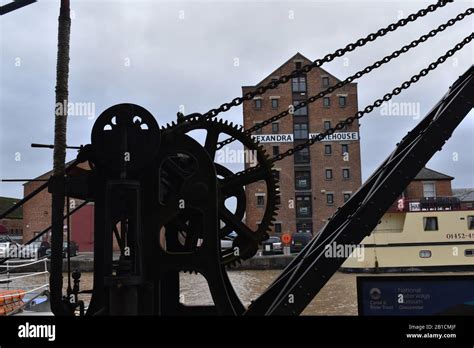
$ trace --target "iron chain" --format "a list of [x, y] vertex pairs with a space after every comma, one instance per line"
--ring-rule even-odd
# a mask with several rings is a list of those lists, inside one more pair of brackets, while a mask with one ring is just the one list
[[445, 6], [449, 3], [453, 2], [453, 0], [440, 0], [435, 4], [428, 5], [428, 7], [408, 16], [407, 18], [403, 18], [398, 21], [378, 30], [377, 32], [369, 34], [364, 38], [359, 38], [355, 43], [350, 43], [343, 48], [337, 50], [333, 53], [329, 53], [321, 59], [318, 59], [311, 63], [291, 72], [290, 74], [282, 76], [279, 79], [272, 81], [266, 85], [258, 87], [256, 90], [245, 93], [242, 97], [235, 97], [232, 101], [223, 104], [217, 108], [212, 109], [200, 116], [204, 119], [209, 119], [215, 117], [219, 114], [227, 111], [233, 107], [241, 105], [244, 101], [253, 99], [254, 97], [262, 94], [269, 90], [274, 89], [281, 84], [287, 83], [290, 79], [309, 72], [313, 69], [331, 61], [338, 57], [341, 57], [348, 52], [354, 51], [358, 47], [364, 46], [366, 43], [374, 41], [378, 38], [384, 36], [388, 33], [396, 30], [417, 19], [437, 10], [437, 9]]
[[308, 147], [319, 141], [323, 140], [326, 136], [331, 135], [337, 130], [340, 130], [347, 126], [352, 124], [355, 121], [362, 118], [366, 114], [372, 112], [376, 107], [380, 107], [383, 103], [391, 100], [394, 96], [399, 94], [404, 90], [409, 88], [413, 84], [419, 81], [423, 77], [428, 75], [431, 71], [436, 69], [441, 64], [445, 62], [448, 58], [453, 56], [456, 52], [460, 50], [474, 39], [474, 33], [465, 38], [442, 56], [415, 75], [391, 91], [375, 101], [370, 105], [368, 105], [361, 111], [356, 112], [353, 116], [349, 117], [343, 121], [339, 122], [335, 127], [331, 128], [309, 140], [272, 158], [270, 161], [273, 162], [279, 161], [287, 157], [292, 155], [296, 152]]
[[[230, 110], [232, 107], [241, 105], [244, 101], [253, 99], [255, 96], [263, 94], [268, 90], [274, 89], [280, 85], [286, 83], [292, 78], [299, 76], [303, 73], [308, 73], [313, 69], [344, 55], [345, 53], [353, 51], [358, 47], [364, 46], [366, 43], [374, 41], [378, 38], [384, 36], [388, 33], [393, 31], [430, 13], [435, 11], [439, 8], [443, 7], [454, 0], [438, 0], [437, 4], [431, 4], [426, 8], [399, 20], [398, 22], [390, 24], [386, 28], [382, 28], [377, 31], [357, 40], [353, 43], [349, 43], [346, 47], [337, 50], [333, 53], [328, 54], [321, 59], [318, 59], [311, 63], [306, 65], [299, 69], [293, 71], [288, 75], [283, 75], [278, 79], [272, 81], [266, 85], [258, 87], [256, 90], [248, 92], [241, 97], [237, 97], [227, 103], [222, 104], [220, 107], [212, 109], [203, 114], [193, 114], [186, 117], [178, 112], [178, 123], [188, 118], [198, 117], [205, 120], [215, 117], [219, 114]], [[229, 139], [225, 144], [221, 142], [219, 148], [233, 141]], [[165, 129], [170, 130], [174, 128], [176, 124], [172, 124]]]
[[[294, 106], [292, 106], [292, 110], [286, 110], [245, 130], [244, 135], [250, 135], [255, 131], [264, 127], [282, 118], [294, 113], [295, 111], [308, 105], [340, 88], [365, 75], [396, 58], [397, 58], [402, 54], [408, 52], [411, 48], [415, 48], [421, 43], [423, 43], [434, 36], [452, 26], [457, 22], [474, 13], [474, 8], [469, 8], [464, 12], [449, 20], [445, 24], [441, 24], [438, 28], [432, 30], [428, 33], [415, 40], [369, 66], [359, 71], [353, 75], [321, 92]], [[218, 143], [218, 149], [234, 141], [236, 139], [228, 138]]]
[[[305, 142], [294, 147], [268, 160], [270, 163], [274, 163], [292, 155], [296, 152], [308, 147], [319, 141], [323, 140], [326, 136], [334, 134], [336, 130], [341, 130], [345, 127], [352, 124], [357, 120], [362, 118], [366, 114], [372, 112], [376, 107], [380, 107], [385, 102], [391, 100], [394, 96], [399, 94], [404, 90], [409, 88], [413, 84], [418, 82], [423, 77], [427, 76], [431, 71], [436, 69], [441, 64], [451, 57], [474, 39], [474, 34], [471, 34], [457, 44], [443, 55], [423, 69], [417, 74], [413, 76], [408, 80], [404, 82], [399, 86], [395, 88], [390, 92], [385, 94], [383, 97], [376, 100], [371, 104], [366, 106], [363, 110], [357, 112], [353, 115], [340, 122], [334, 127], [327, 130], [323, 133], [319, 134]], [[255, 166], [234, 174], [238, 176], [246, 174], [259, 169], [259, 166]]]

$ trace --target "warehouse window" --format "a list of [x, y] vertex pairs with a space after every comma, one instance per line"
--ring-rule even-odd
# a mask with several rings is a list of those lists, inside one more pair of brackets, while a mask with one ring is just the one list
[[274, 228], [275, 233], [282, 233], [282, 228], [281, 223], [275, 223]]
[[344, 193], [343, 196], [344, 202], [346, 202], [350, 199], [351, 195], [350, 193]]
[[279, 123], [277, 122], [273, 122], [272, 125], [272, 133], [274, 133], [274, 134], [279, 132]]
[[295, 188], [301, 190], [309, 189], [311, 188], [311, 184], [310, 171], [295, 171]]
[[265, 202], [264, 195], [259, 195], [255, 196], [257, 197], [257, 206], [264, 206]]
[[255, 99], [254, 101], [254, 105], [255, 109], [261, 109], [262, 107], [262, 99]]
[[327, 130], [331, 128], [331, 121], [324, 121], [324, 130]]
[[279, 150], [279, 146], [272, 146], [273, 154], [273, 156], [275, 156], [279, 155], [280, 151]]
[[304, 123], [297, 123], [295, 124], [294, 125], [294, 135], [295, 139], [308, 139], [309, 134], [308, 131], [308, 124]]
[[311, 235], [313, 231], [312, 227], [312, 223], [310, 222], [306, 222], [304, 223], [297, 223], [296, 226], [296, 232], [299, 233], [311, 233]]
[[323, 77], [322, 79], [322, 83], [324, 87], [328, 87], [329, 85], [329, 77]]
[[[307, 105], [300, 108], [296, 109], [295, 108], [293, 115], [296, 116], [307, 116], [308, 114], [308, 110]], [[293, 101], [293, 106], [297, 107], [296, 106], [302, 101]]]
[[296, 215], [298, 218], [302, 218], [311, 217], [311, 196], [307, 195], [303, 196], [297, 196], [296, 199]]
[[327, 108], [330, 107], [330, 97], [323, 97], [323, 106]]
[[297, 77], [292, 79], [292, 91], [295, 92], [306, 92], [306, 77], [304, 76], [300, 76], [302, 77]]
[[350, 177], [350, 169], [346, 168], [342, 169], [342, 175], [343, 179], [349, 179]]
[[272, 98], [271, 101], [271, 106], [273, 109], [277, 109], [279, 105], [279, 100], [276, 98]]
[[304, 148], [300, 150], [295, 152], [294, 156], [295, 160], [294, 158], [295, 163], [309, 163], [310, 159], [309, 153], [309, 149], [308, 148]]
[[346, 97], [344, 96], [339, 96], [339, 106], [341, 107], [345, 107], [346, 105]]
[[347, 144], [342, 144], [341, 146], [341, 150], [343, 155], [347, 153], [349, 153], [349, 145]]
[[[255, 130], [255, 134], [262, 134], [262, 128], [259, 128]], [[260, 124], [260, 123], [256, 123], [255, 126], [261, 125]]]
[[438, 229], [438, 218], [436, 217], [424, 217], [423, 220], [424, 226], [424, 230], [427, 231], [437, 231]]
[[324, 154], [327, 155], [331, 155], [332, 153], [332, 146], [330, 145], [325, 145], [324, 148]]
[[325, 172], [325, 176], [326, 180], [332, 180], [333, 178], [333, 173], [332, 169], [326, 169]]
[[[348, 124], [344, 124], [341, 130], [348, 130], [349, 126]], [[345, 120], [339, 120], [339, 123], [341, 123], [345, 122]]]
[[333, 205], [334, 203], [334, 194], [332, 193], [327, 193], [326, 196], [326, 203], [329, 205]]

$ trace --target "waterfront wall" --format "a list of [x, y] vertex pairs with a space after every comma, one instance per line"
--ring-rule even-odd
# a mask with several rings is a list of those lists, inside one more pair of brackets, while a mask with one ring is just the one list
[[[293, 255], [281, 255], [255, 256], [248, 260], [243, 261], [241, 264], [233, 266], [232, 269], [249, 270], [280, 270], [285, 268], [297, 254]], [[82, 272], [93, 272], [93, 255], [88, 253], [86, 254], [80, 254], [79, 256], [71, 258], [71, 271], [77, 269]], [[43, 263], [38, 263], [27, 267], [21, 267], [17, 272], [35, 272], [44, 270], [44, 266]], [[63, 259], [63, 271], [67, 273], [67, 264], [66, 259]], [[50, 260], [47, 260], [48, 270], [50, 269]], [[9, 273], [16, 273], [16, 269], [11, 269]]]

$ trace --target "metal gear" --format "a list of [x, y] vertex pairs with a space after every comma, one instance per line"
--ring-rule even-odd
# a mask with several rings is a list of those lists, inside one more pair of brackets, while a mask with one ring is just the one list
[[[217, 120], [205, 120], [197, 115], [177, 124], [173, 123], [162, 129], [164, 133], [169, 132], [185, 134], [195, 130], [203, 130], [207, 131], [204, 147], [211, 158], [215, 161], [218, 142], [221, 134], [233, 137], [243, 145], [247, 151], [251, 151], [256, 159], [258, 164], [254, 170], [241, 175], [237, 175], [227, 167], [222, 164], [215, 162], [216, 175], [218, 176], [219, 208], [218, 208], [220, 223], [219, 236], [221, 240], [227, 237], [234, 231], [237, 235], [233, 241], [232, 248], [222, 251], [221, 258], [222, 264], [229, 266], [235, 265], [243, 259], [247, 259], [255, 255], [261, 242], [268, 239], [268, 233], [274, 223], [277, 212], [277, 201], [279, 193], [277, 175], [264, 148], [251, 138], [243, 134], [241, 127], [235, 126], [227, 121]], [[261, 181], [265, 183], [266, 195], [265, 209], [260, 223], [257, 227], [252, 229], [242, 221], [245, 215], [246, 203], [245, 186], [255, 183]], [[185, 218], [186, 210], [171, 223], [182, 227], [183, 247], [187, 244], [186, 240], [196, 240], [199, 236], [192, 236], [184, 230], [193, 230], [193, 228], [185, 228], [190, 224]], [[236, 202], [235, 210], [231, 211], [225, 204], [227, 199], [235, 196]]]
[[[112, 106], [102, 112], [94, 124], [91, 135], [91, 142], [95, 152], [91, 154], [94, 163], [106, 168], [117, 175], [122, 172], [127, 172], [132, 175], [139, 175], [145, 166], [149, 165], [149, 159], [154, 158], [159, 150], [161, 136], [158, 124], [152, 114], [141, 106], [134, 104], [125, 103]], [[125, 159], [124, 153], [128, 153], [128, 157], [133, 158], [133, 162]]]

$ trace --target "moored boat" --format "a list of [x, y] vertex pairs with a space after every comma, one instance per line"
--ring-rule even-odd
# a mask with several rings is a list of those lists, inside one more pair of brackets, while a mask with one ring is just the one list
[[417, 271], [467, 271], [474, 270], [474, 210], [471, 203], [452, 195], [451, 184], [452, 177], [424, 168], [417, 177], [407, 188], [403, 196], [398, 199], [382, 218], [372, 233], [362, 241], [363, 258], [358, 252], [358, 257], [349, 257], [341, 267], [341, 271], [350, 272], [394, 272]]

